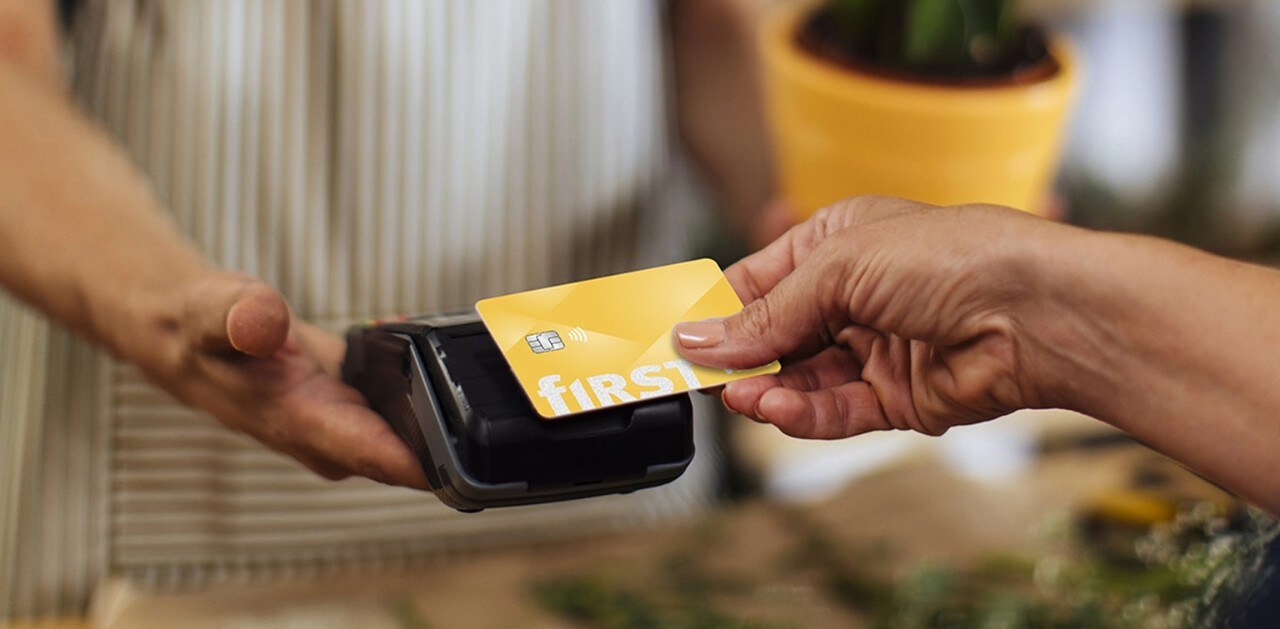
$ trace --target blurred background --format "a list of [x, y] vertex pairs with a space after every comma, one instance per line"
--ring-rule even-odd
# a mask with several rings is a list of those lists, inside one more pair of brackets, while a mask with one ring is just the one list
[[[836, 443], [795, 441], [739, 417], [702, 418], [715, 426], [723, 456], [717, 458], [715, 497], [706, 508], [606, 532], [517, 536], [494, 549], [442, 550], [384, 563], [333, 564], [192, 583], [167, 581], [144, 569], [111, 571], [84, 617], [63, 616], [64, 626], [147, 627], [189, 626], [405, 627], [1179, 627], [1212, 622], [1216, 609], [1256, 573], [1275, 524], [1191, 473], [1099, 422], [1067, 412], [1042, 410], [937, 437], [885, 432]], [[1065, 221], [1089, 227], [1157, 234], [1232, 257], [1280, 264], [1280, 10], [1280, 3], [1258, 0], [1112, 2], [1076, 0], [1028, 0], [1022, 8], [1029, 17], [1070, 38], [1079, 56], [1080, 79], [1051, 202]], [[729, 238], [713, 207], [716, 197], [688, 164], [681, 166], [692, 185], [679, 199], [700, 209], [691, 236], [698, 249], [728, 263], [751, 248], [744, 238]], [[761, 20], [784, 2], [745, 2]]]
[[1280, 7], [1264, 2], [1143, 3], [1035, 3], [1050, 24], [1071, 35], [1080, 47], [1086, 72], [1062, 170], [1060, 190], [1068, 201], [1070, 220], [1085, 226], [1160, 234], [1217, 252], [1243, 258], [1274, 260], [1276, 253], [1278, 145], [1277, 111], [1280, 107], [1280, 88], [1275, 80], [1280, 61], [1274, 45]]

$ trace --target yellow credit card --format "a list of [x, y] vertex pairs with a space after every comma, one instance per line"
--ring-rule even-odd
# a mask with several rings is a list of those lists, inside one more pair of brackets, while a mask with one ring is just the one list
[[677, 322], [729, 316], [741, 310], [743, 305], [714, 260], [703, 259], [481, 300], [475, 307], [538, 413], [548, 419], [719, 385], [730, 381], [779, 371], [778, 362], [750, 370], [718, 370], [690, 364], [676, 353], [671, 332]]

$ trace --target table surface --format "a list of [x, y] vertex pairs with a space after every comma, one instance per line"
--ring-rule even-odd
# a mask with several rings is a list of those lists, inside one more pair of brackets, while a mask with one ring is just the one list
[[[925, 564], [966, 565], [1000, 553], [1035, 556], [1045, 550], [1047, 532], [1105, 492], [1130, 485], [1136, 467], [1159, 466], [1191, 491], [1221, 497], [1217, 490], [1158, 455], [1134, 443], [1051, 449], [1024, 474], [996, 485], [959, 478], [931, 455], [906, 459], [855, 482], [833, 498], [810, 505], [783, 505], [758, 499], [724, 506], [690, 522], [655, 527], [644, 531], [522, 549], [476, 553], [419, 566], [396, 575], [339, 577], [322, 583], [261, 584], [186, 595], [143, 593], [122, 582], [106, 585], [95, 612], [100, 627], [166, 627], [183, 617], [185, 626], [271, 627], [285, 625], [332, 627], [551, 627], [580, 626], [548, 609], [545, 586], [552, 583], [586, 597], [632, 595], [644, 600], [677, 600], [696, 587], [701, 613], [789, 626], [822, 627], [863, 627], [868, 619], [832, 594], [821, 553], [866, 558], [867, 571], [893, 578]], [[75, 622], [48, 626], [75, 627]]]

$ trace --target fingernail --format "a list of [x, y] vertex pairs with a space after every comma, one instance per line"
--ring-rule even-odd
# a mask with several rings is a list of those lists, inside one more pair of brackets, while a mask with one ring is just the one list
[[737, 414], [743, 414], [739, 410], [734, 407], [729, 401], [727, 393], [729, 388], [726, 386], [722, 391], [720, 396], [722, 404], [729, 412]]
[[224, 332], [226, 333], [228, 342], [234, 350], [243, 353], [244, 349], [237, 343], [237, 335], [232, 333], [232, 322], [235, 317], [235, 314], [244, 302], [238, 300], [227, 312], [225, 323], [225, 328]]
[[686, 322], [677, 324], [675, 328], [675, 334], [680, 345], [688, 349], [698, 349], [714, 347], [722, 343], [725, 338], [725, 326], [722, 320], [706, 320], [697, 322]]

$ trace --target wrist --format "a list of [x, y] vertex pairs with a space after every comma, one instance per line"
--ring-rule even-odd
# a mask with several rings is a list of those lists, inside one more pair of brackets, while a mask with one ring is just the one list
[[1275, 271], [1212, 256], [1178, 244], [1142, 236], [1081, 232], [1079, 239], [1067, 244], [1066, 252], [1047, 257], [1055, 262], [1043, 281], [1045, 307], [1028, 319], [1029, 326], [1042, 332], [1033, 338], [1037, 367], [1032, 380], [1046, 394], [1044, 405], [1070, 408], [1107, 422], [1211, 479], [1274, 512], [1280, 510], [1280, 466], [1275, 444], [1280, 443], [1280, 423], [1274, 419], [1280, 396], [1274, 381], [1280, 362], [1272, 348], [1280, 346], [1280, 306], [1275, 303], [1280, 277]]
[[1124, 263], [1125, 250], [1115, 235], [1051, 223], [1030, 245], [1028, 256], [1033, 286], [1028, 299], [1023, 300], [1019, 314], [1019, 368], [1029, 406], [1041, 408], [1066, 408], [1099, 417], [1105, 415], [1104, 401], [1116, 399], [1114, 374], [1121, 364], [1126, 340], [1115, 314], [1115, 286], [1108, 286], [1111, 274]]
[[1071, 233], [1047, 246], [1040, 261], [1043, 277], [1041, 298], [1030, 329], [1035, 331], [1036, 364], [1042, 368], [1033, 372], [1036, 385], [1044, 394], [1042, 406], [1073, 409], [1125, 429], [1126, 418], [1132, 414], [1136, 390], [1152, 396], [1169, 389], [1171, 371], [1178, 370], [1188, 358], [1181, 346], [1185, 344], [1187, 308], [1202, 299], [1184, 280], [1197, 272], [1199, 253], [1176, 244], [1145, 236], [1067, 228]]

